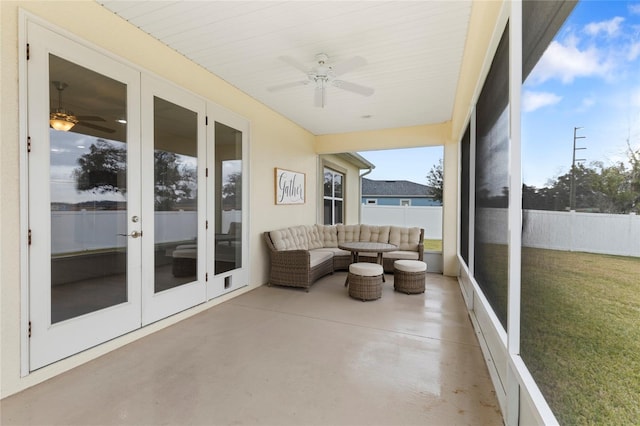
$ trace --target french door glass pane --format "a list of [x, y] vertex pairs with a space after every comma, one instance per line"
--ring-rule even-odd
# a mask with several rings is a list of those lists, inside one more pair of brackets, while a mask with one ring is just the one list
[[51, 119], [60, 119], [55, 125], [72, 125], [70, 129], [62, 130], [50, 129], [51, 288], [51, 322], [55, 323], [122, 303], [127, 301], [127, 237], [127, 183], [126, 98], [127, 86], [122, 83], [53, 55], [49, 55], [50, 101]]
[[215, 195], [217, 210], [215, 217], [215, 275], [243, 267], [242, 266], [242, 148], [242, 132], [220, 123], [215, 122]]
[[160, 98], [154, 96], [154, 200], [155, 240], [154, 249], [155, 275], [154, 290], [158, 292], [197, 280], [197, 113]]

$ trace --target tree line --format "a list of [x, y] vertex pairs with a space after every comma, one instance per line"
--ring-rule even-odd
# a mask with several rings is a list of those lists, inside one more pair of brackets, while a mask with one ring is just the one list
[[[75, 180], [77, 191], [93, 191], [99, 194], [114, 193], [126, 194], [127, 151], [123, 144], [98, 139], [90, 146], [88, 151], [77, 159], [78, 166], [74, 169], [72, 176]], [[179, 208], [184, 209], [195, 209], [197, 190], [197, 173], [196, 168], [184, 162], [181, 156], [173, 152], [154, 150], [154, 203], [156, 211], [171, 211]], [[222, 187], [222, 206], [224, 210], [241, 209], [242, 191], [242, 175], [239, 171], [227, 175]], [[112, 203], [107, 205], [117, 205]]]
[[[640, 213], [640, 149], [634, 150], [628, 143], [627, 156], [627, 161], [620, 161], [613, 164], [607, 165], [600, 161], [591, 162], [589, 165], [579, 164], [575, 166], [568, 172], [548, 182], [545, 186], [540, 188], [523, 184], [522, 191], [523, 209], [559, 211], [567, 211], [571, 205], [572, 185], [574, 189], [574, 204], [576, 210], [582, 211], [619, 214]], [[427, 176], [428, 185], [433, 187], [436, 200], [442, 201], [443, 181], [443, 164], [441, 159], [438, 164], [432, 167]], [[508, 188], [504, 188], [502, 195], [490, 197], [482, 192], [476, 194], [476, 202], [485, 207], [506, 207], [508, 203]]]
[[592, 162], [588, 165], [578, 164], [573, 169], [549, 182], [545, 187], [539, 188], [533, 186], [523, 185], [523, 209], [563, 211], [568, 210], [571, 203], [571, 193], [572, 179], [575, 193], [575, 210], [582, 211], [618, 214], [640, 213], [640, 149], [634, 151], [629, 144], [627, 151], [627, 162], [620, 161], [613, 164], [607, 165], [600, 161]]

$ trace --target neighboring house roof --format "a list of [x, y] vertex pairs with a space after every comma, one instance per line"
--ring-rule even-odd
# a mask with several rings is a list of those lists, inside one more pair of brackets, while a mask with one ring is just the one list
[[372, 180], [364, 178], [362, 180], [362, 197], [416, 197], [433, 198], [433, 189], [428, 186], [405, 180]]

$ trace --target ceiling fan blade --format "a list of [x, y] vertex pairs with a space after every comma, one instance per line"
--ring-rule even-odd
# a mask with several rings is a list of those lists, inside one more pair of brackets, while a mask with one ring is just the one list
[[81, 121], [76, 125], [83, 126], [89, 128], [107, 133], [115, 133], [115, 130], [110, 128], [105, 127]]
[[93, 116], [75, 116], [81, 121], [96, 121], [105, 122], [107, 121], [103, 118], [98, 116], [91, 115]]
[[335, 87], [362, 95], [366, 96], [370, 96], [376, 91], [372, 88], [364, 86], [354, 83], [338, 80], [333, 80], [333, 84]]
[[282, 90], [295, 87], [302, 86], [308, 84], [308, 80], [304, 80], [306, 81], [299, 81], [287, 83], [282, 84], [269, 87], [267, 89], [269, 92], [273, 92]]
[[355, 57], [337, 64], [332, 67], [333, 73], [336, 77], [360, 67], [361, 67], [367, 64], [366, 60], [359, 56], [355, 56]]
[[322, 108], [326, 105], [326, 90], [322, 87], [316, 87], [314, 93], [314, 106]]
[[295, 59], [291, 57], [287, 56], [280, 56], [279, 59], [284, 62], [299, 70], [305, 74], [309, 73], [309, 68], [304, 65]]

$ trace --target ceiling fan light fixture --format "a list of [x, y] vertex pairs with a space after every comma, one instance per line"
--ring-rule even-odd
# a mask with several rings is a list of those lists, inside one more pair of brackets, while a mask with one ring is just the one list
[[54, 111], [50, 113], [50, 126], [54, 129], [60, 131], [68, 131], [76, 125], [79, 121], [76, 116], [62, 108], [62, 91], [69, 86], [65, 83], [60, 81], [53, 81], [51, 82], [58, 92], [58, 108]]
[[76, 125], [79, 121], [74, 115], [65, 113], [64, 111], [58, 111], [50, 113], [50, 126], [54, 129], [60, 131], [68, 131]]

